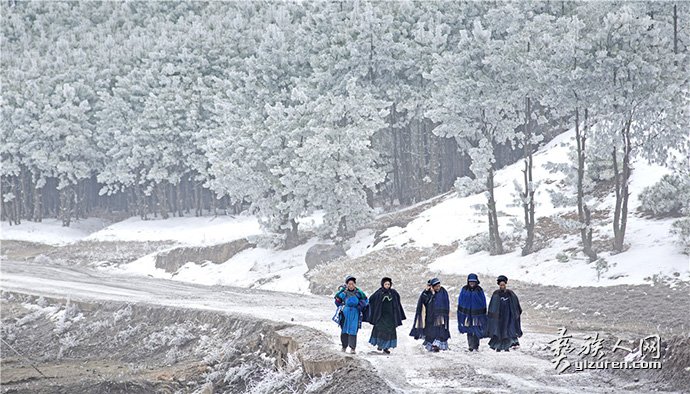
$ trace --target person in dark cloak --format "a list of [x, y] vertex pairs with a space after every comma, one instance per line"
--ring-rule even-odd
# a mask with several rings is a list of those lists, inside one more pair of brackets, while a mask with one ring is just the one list
[[409, 334], [416, 339], [424, 339], [423, 345], [429, 351], [437, 352], [441, 350], [448, 350], [448, 339], [450, 338], [449, 325], [449, 297], [447, 291], [441, 285], [439, 278], [433, 278], [427, 282], [427, 287], [420, 295], [417, 306], [413, 328]]
[[381, 287], [373, 294], [369, 298], [369, 305], [367, 321], [374, 326], [371, 335], [369, 342], [372, 345], [376, 346], [379, 351], [390, 354], [390, 349], [397, 347], [397, 338], [396, 327], [400, 326], [406, 318], [400, 299], [400, 296], [396, 290], [392, 289], [392, 282], [391, 278], [385, 277], [381, 279]]
[[341, 328], [341, 339], [342, 351], [345, 352], [349, 346], [352, 354], [356, 354], [357, 334], [362, 322], [363, 313], [368, 305], [368, 300], [366, 295], [363, 291], [356, 287], [356, 278], [349, 275], [346, 279], [346, 287], [339, 289], [335, 296], [335, 302], [339, 309], [337, 321]]
[[479, 285], [478, 276], [473, 273], [468, 275], [467, 281], [467, 285], [463, 286], [459, 295], [458, 302], [457, 316], [459, 333], [467, 333], [468, 348], [470, 352], [478, 350], [480, 340], [484, 335], [484, 331], [487, 321], [487, 310], [486, 297], [483, 290]]
[[491, 298], [488, 309], [488, 318], [486, 336], [490, 338], [489, 346], [496, 351], [509, 351], [510, 348], [519, 346], [518, 338], [522, 336], [520, 317], [522, 310], [517, 296], [513, 291], [506, 288], [508, 278], [502, 275], [497, 278], [499, 289], [494, 292]]

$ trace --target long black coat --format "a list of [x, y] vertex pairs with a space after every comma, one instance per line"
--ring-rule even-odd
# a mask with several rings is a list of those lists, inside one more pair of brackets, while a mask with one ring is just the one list
[[390, 295], [393, 299], [393, 315], [396, 326], [402, 325], [402, 320], [405, 320], [406, 318], [400, 299], [399, 293], [393, 289], [386, 290], [383, 288], [379, 288], [376, 292], [369, 297], [369, 306], [367, 315], [364, 320], [373, 325], [377, 324], [381, 316], [383, 303], [383, 299], [384, 295]]
[[517, 295], [512, 291], [508, 289], [501, 291], [500, 289], [493, 292], [489, 305], [486, 337], [499, 340], [506, 339], [518, 338], [522, 336], [520, 316], [522, 311]]

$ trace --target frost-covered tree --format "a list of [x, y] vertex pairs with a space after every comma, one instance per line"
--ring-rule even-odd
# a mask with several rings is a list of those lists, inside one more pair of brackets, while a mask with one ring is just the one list
[[674, 53], [673, 29], [670, 6], [666, 8], [666, 13], [655, 10], [656, 6], [645, 3], [631, 3], [624, 6], [611, 8], [603, 16], [601, 26], [592, 36], [593, 51], [595, 55], [590, 71], [597, 82], [600, 92], [599, 106], [594, 109], [592, 119], [594, 126], [593, 142], [599, 156], [608, 154], [616, 198], [613, 221], [614, 238], [613, 249], [619, 252], [623, 250], [628, 214], [629, 181], [632, 171], [632, 162], [635, 156], [665, 165], [670, 151], [687, 152], [688, 143], [686, 125], [690, 122], [687, 106], [690, 101], [688, 94], [688, 74], [684, 53]]
[[[251, 16], [248, 20], [234, 19], [237, 27], [245, 30], [237, 35], [244, 34], [247, 38], [239, 40], [234, 51], [242, 52], [244, 56], [235, 63], [235, 69], [231, 71], [225, 87], [226, 93], [218, 98], [216, 105], [226, 111], [221, 122], [225, 131], [209, 140], [206, 144], [209, 157], [209, 186], [218, 192], [227, 195], [234, 201], [249, 201], [253, 210], [267, 229], [281, 233], [285, 236], [285, 247], [296, 245], [299, 218], [310, 211], [307, 203], [296, 194], [293, 185], [286, 181], [286, 177], [293, 171], [290, 164], [295, 156], [295, 147], [291, 144], [300, 139], [289, 126], [289, 122], [281, 114], [293, 101], [291, 94], [295, 80], [305, 76], [308, 70], [306, 48], [297, 46], [295, 37], [300, 33], [291, 23], [299, 24], [301, 11], [297, 5], [287, 3], [273, 8], [266, 8]], [[243, 12], [253, 12], [253, 5], [238, 5]]]
[[566, 175], [566, 185], [575, 190], [561, 190], [551, 194], [556, 206], [577, 206], [577, 221], [562, 219], [561, 224], [566, 227], [579, 229], [584, 252], [592, 262], [598, 258], [593, 246], [592, 233], [592, 210], [591, 186], [586, 175], [586, 164], [589, 151], [592, 131], [592, 118], [589, 114], [599, 108], [602, 92], [597, 80], [591, 71], [595, 60], [595, 55], [592, 44], [592, 33], [601, 22], [606, 6], [592, 3], [579, 3], [555, 21], [552, 31], [553, 37], [549, 52], [547, 72], [544, 76], [559, 83], [544, 86], [548, 87], [543, 99], [546, 105], [553, 109], [552, 114], [573, 123], [575, 134], [575, 150], [569, 163], [552, 167], [553, 171], [563, 171]]
[[[495, 50], [501, 47], [508, 33], [502, 26], [485, 27], [482, 18], [475, 18], [469, 31], [463, 33], [458, 43], [458, 50], [440, 56], [431, 76], [435, 84], [435, 96], [436, 108], [427, 111], [427, 115], [440, 124], [433, 131], [438, 135], [454, 137], [458, 142], [461, 149], [467, 152], [472, 160], [471, 169], [475, 177], [486, 184], [487, 208], [491, 254], [503, 254], [503, 246], [499, 230], [497, 208], [494, 194], [495, 152], [498, 144], [509, 143], [515, 138], [515, 130], [523, 121], [516, 109], [523, 105], [525, 97], [518, 91], [504, 91], [508, 75], [500, 72], [499, 60], [493, 55]], [[494, 16], [498, 17], [504, 10], [488, 13], [487, 20]], [[505, 12], [512, 13], [513, 9]]]
[[316, 100], [310, 100], [294, 108], [289, 115], [296, 119], [304, 119], [304, 113], [320, 114], [304, 123], [299, 121], [294, 123], [304, 134], [304, 138], [292, 143], [295, 148], [296, 157], [291, 163], [294, 170], [286, 177], [295, 188], [297, 194], [301, 196], [315, 209], [324, 209], [323, 229], [325, 234], [336, 239], [340, 240], [371, 220], [373, 212], [367, 201], [367, 190], [373, 190], [384, 180], [384, 173], [376, 164], [379, 155], [371, 146], [372, 136], [384, 127], [388, 103], [374, 98], [372, 94], [351, 79], [345, 91], [320, 97]]

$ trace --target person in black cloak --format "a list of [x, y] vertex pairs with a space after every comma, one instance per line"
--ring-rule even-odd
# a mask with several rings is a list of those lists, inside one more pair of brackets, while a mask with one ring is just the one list
[[437, 352], [441, 350], [448, 350], [448, 339], [450, 338], [449, 325], [449, 297], [447, 291], [441, 285], [439, 278], [433, 278], [427, 282], [427, 287], [420, 295], [417, 305], [414, 324], [410, 334], [416, 339], [424, 339], [423, 344], [428, 351]]
[[373, 294], [369, 298], [369, 312], [366, 320], [371, 324], [374, 325], [369, 342], [372, 345], [377, 346], [377, 349], [387, 354], [390, 354], [390, 349], [397, 347], [397, 338], [396, 327], [400, 326], [406, 318], [400, 299], [400, 296], [396, 290], [392, 289], [392, 282], [391, 278], [385, 277], [381, 279], [381, 287]]
[[508, 278], [501, 274], [497, 279], [499, 289], [494, 292], [491, 298], [488, 309], [488, 320], [486, 333], [486, 337], [490, 337], [489, 346], [498, 352], [502, 350], [507, 352], [510, 348], [519, 346], [518, 338], [522, 336], [520, 317], [522, 310], [517, 296], [513, 291], [506, 288]]
[[468, 347], [470, 352], [478, 350], [479, 346], [480, 338], [484, 337], [484, 330], [486, 326], [487, 318], [486, 298], [483, 290], [479, 285], [479, 280], [476, 274], [472, 273], [468, 275], [467, 284], [462, 288], [458, 298], [457, 319], [459, 332], [467, 334]]

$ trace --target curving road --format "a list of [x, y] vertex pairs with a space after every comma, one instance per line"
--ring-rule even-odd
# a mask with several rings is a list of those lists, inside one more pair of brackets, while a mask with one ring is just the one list
[[[484, 339], [479, 352], [467, 353], [465, 338], [453, 331], [450, 343], [451, 351], [430, 355], [408, 335], [413, 312], [408, 307], [408, 319], [398, 331], [400, 344], [389, 357], [376, 352], [367, 342], [371, 331], [369, 324], [364, 327], [359, 336], [358, 357], [366, 359], [389, 384], [402, 392], [481, 392], [566, 393], [579, 392], [598, 393], [621, 392], [639, 392], [641, 384], [622, 381], [610, 374], [585, 372], [558, 374], [550, 360], [551, 354], [544, 349], [545, 345], [556, 336], [556, 327], [525, 326], [525, 336], [521, 339], [522, 349], [508, 353], [491, 352]], [[3, 261], [0, 266], [0, 290], [88, 302], [113, 301], [140, 303], [249, 315], [260, 318], [308, 326], [323, 331], [333, 338], [334, 348], [338, 348], [339, 330], [330, 319], [334, 309], [330, 297], [277, 292], [231, 287], [205, 286], [140, 276], [123, 276], [81, 267], [39, 264], [27, 262]]]

